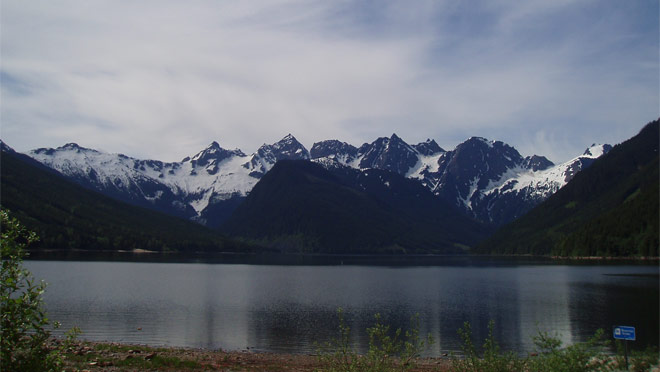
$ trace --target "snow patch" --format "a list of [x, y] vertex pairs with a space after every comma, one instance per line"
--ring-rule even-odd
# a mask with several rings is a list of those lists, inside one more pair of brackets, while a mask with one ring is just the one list
[[593, 158], [597, 158], [603, 155], [606, 151], [606, 146], [601, 144], [594, 144], [587, 149], [582, 156], [585, 157]]
[[603, 155], [606, 151], [605, 145], [595, 145], [586, 150], [585, 154], [574, 158], [564, 163], [559, 164], [543, 170], [535, 171], [518, 166], [510, 169], [506, 172], [497, 180], [490, 182], [482, 192], [483, 195], [489, 195], [497, 192], [501, 194], [525, 192], [528, 197], [541, 198], [545, 199], [567, 184], [574, 174], [582, 169], [583, 159], [594, 159]]
[[462, 204], [466, 209], [471, 210], [472, 208], [472, 199], [478, 189], [479, 177], [475, 177], [470, 181], [470, 185], [469, 190], [465, 198], [464, 198], [459, 194], [458, 200], [460, 204]]
[[439, 166], [440, 160], [447, 153], [441, 152], [433, 155], [426, 156], [419, 154], [418, 157], [418, 162], [412, 167], [408, 171], [405, 176], [408, 178], [423, 179], [424, 177], [423, 173], [438, 173], [440, 165]]
[[151, 196], [144, 195], [145, 199], [153, 203], [154, 202], [162, 197], [164, 193], [162, 190], [159, 190], [155, 192], [154, 196], [150, 197]]

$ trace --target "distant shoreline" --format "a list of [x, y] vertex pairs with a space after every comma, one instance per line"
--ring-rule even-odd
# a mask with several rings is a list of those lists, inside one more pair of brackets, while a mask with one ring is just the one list
[[435, 257], [459, 258], [463, 257], [480, 258], [519, 258], [563, 260], [641, 260], [660, 261], [660, 256], [567, 256], [545, 255], [515, 254], [442, 254], [422, 253], [400, 254], [364, 254], [360, 253], [348, 254], [317, 253], [263, 252], [247, 252], [221, 251], [217, 252], [201, 251], [194, 251], [190, 252], [180, 251], [165, 251], [149, 250], [138, 248], [130, 250], [125, 249], [113, 250], [71, 249], [50, 249], [27, 249], [28, 253], [88, 253], [92, 254], [97, 253], [151, 253], [167, 255], [224, 255], [247, 256], [278, 256], [301, 257], [354, 257], [358, 258], [363, 257], [393, 257], [412, 258]]
[[654, 256], [656, 257], [639, 257], [623, 256], [619, 257], [615, 256], [607, 256], [603, 257], [599, 256], [578, 256], [574, 257], [558, 256], [549, 256], [554, 260], [575, 260], [582, 261], [605, 260], [628, 260], [651, 261], [660, 261], [660, 257]]
[[27, 260], [62, 261], [85, 261], [132, 262], [243, 264], [266, 265], [307, 265], [318, 266], [351, 265], [388, 266], [459, 266], [465, 265], [492, 266], [518, 264], [522, 265], [593, 264], [606, 264], [610, 265], [625, 264], [652, 265], [660, 263], [660, 257], [576, 257], [517, 255], [473, 255], [469, 254], [451, 255], [417, 254], [387, 254], [377, 255], [355, 254], [348, 255], [283, 253], [261, 252], [191, 252], [155, 251], [142, 249], [126, 250], [50, 250], [29, 250]]

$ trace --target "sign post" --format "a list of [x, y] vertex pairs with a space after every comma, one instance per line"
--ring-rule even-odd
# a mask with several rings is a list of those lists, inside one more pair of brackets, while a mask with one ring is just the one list
[[625, 344], [625, 355], [626, 369], [628, 369], [628, 340], [635, 341], [636, 337], [635, 331], [635, 327], [629, 326], [615, 326], [613, 329], [613, 335], [614, 339], [619, 339], [624, 340]]

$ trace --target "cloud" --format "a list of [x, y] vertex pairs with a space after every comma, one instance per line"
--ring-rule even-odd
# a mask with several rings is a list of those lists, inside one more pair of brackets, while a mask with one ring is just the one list
[[335, 138], [358, 145], [395, 132], [411, 143], [431, 137], [448, 149], [471, 135], [491, 136], [523, 149], [555, 149], [559, 158], [570, 158], [593, 142], [618, 142], [633, 134], [647, 121], [657, 117], [657, 22], [645, 15], [650, 10], [614, 2], [472, 2], [386, 2], [320, 1], [218, 2], [201, 0], [188, 2], [162, 1], [2, 2], [2, 139], [19, 150], [73, 142], [139, 157], [175, 160], [194, 153], [215, 139], [224, 147], [238, 147], [249, 153], [265, 142], [273, 142], [291, 132], [307, 146], [322, 139]]

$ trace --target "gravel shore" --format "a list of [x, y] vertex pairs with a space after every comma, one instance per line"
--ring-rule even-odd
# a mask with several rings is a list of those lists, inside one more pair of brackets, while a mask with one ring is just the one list
[[[97, 371], [158, 371], [276, 371], [285, 372], [294, 371], [309, 372], [321, 370], [324, 366], [317, 355], [268, 353], [244, 351], [231, 351], [168, 347], [160, 348], [136, 345], [113, 343], [85, 342], [77, 341], [68, 348], [65, 359], [66, 371], [90, 372]], [[417, 367], [412, 371], [449, 371], [450, 361], [446, 358], [422, 358], [417, 361]]]

